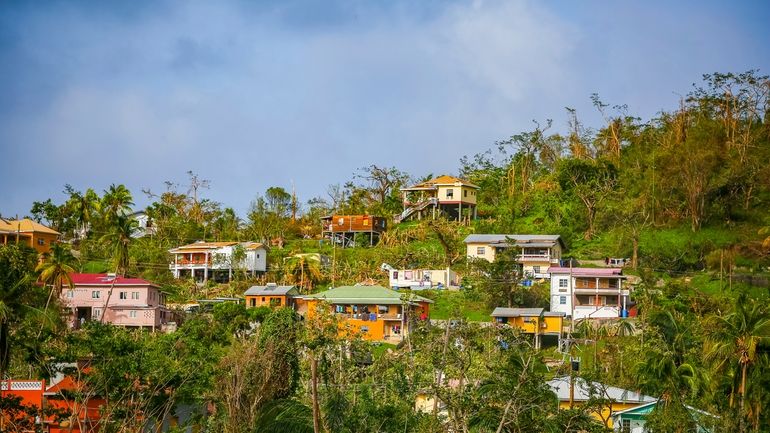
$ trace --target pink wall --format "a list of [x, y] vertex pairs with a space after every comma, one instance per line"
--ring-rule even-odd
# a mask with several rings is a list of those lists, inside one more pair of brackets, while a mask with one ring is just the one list
[[[120, 285], [115, 285], [109, 298], [109, 306], [105, 308], [110, 290], [110, 285], [84, 285], [76, 284], [73, 289], [66, 289], [62, 291], [61, 300], [64, 305], [72, 310], [72, 317], [73, 325], [77, 325], [77, 307], [91, 307], [91, 316], [85, 319], [100, 320], [93, 315], [93, 309], [100, 309], [104, 317], [103, 322], [117, 325], [128, 326], [160, 327], [166, 320], [161, 316], [165, 309], [164, 295], [154, 286]], [[98, 292], [98, 299], [93, 296], [93, 292]]]

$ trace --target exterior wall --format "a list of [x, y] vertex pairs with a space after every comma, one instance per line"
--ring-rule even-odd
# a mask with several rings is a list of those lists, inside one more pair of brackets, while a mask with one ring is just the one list
[[[346, 312], [336, 314], [340, 319], [339, 335], [345, 337], [360, 335], [364, 340], [377, 341], [400, 340], [407, 330], [408, 324], [402, 321], [402, 305], [388, 305], [387, 312], [381, 314], [377, 313], [379, 307], [375, 304], [360, 305], [368, 307], [371, 313], [377, 314], [377, 320], [364, 320], [360, 317], [351, 317], [352, 305], [343, 305]], [[418, 318], [429, 315], [429, 304], [421, 302], [411, 314]], [[318, 301], [313, 300], [303, 302], [307, 317], [311, 318], [315, 313]], [[396, 334], [392, 331], [394, 326], [401, 328], [400, 334]], [[337, 304], [330, 304], [330, 308], [334, 309]]]
[[[467, 243], [466, 246], [466, 253], [467, 257], [472, 258], [481, 258], [485, 259], [490, 262], [493, 262], [495, 258], [495, 248], [485, 243]], [[478, 248], [484, 248], [483, 254], [479, 254]]]
[[[460, 203], [474, 205], [476, 204], [476, 190], [467, 186], [445, 185], [438, 185], [436, 195], [438, 199], [439, 203]], [[452, 196], [446, 196], [450, 189], [452, 193]]]
[[[613, 422], [611, 414], [639, 406], [642, 403], [630, 403], [614, 402], [611, 406], [611, 411], [609, 405], [603, 406], [600, 412], [595, 410], [588, 413], [603, 424], [607, 419], [607, 428], [613, 428]], [[568, 410], [570, 406], [569, 401], [559, 401], [559, 408], [562, 410]], [[580, 407], [586, 403], [582, 401], [574, 401], [574, 407]]]
[[[109, 293], [111, 287], [107, 284], [103, 286], [90, 285], [76, 286], [72, 289], [66, 289], [62, 291], [61, 300], [64, 306], [72, 310], [72, 325], [77, 327], [77, 308], [91, 308], [91, 317], [85, 320], [101, 320], [102, 314], [104, 317], [103, 321], [114, 325], [158, 328], [166, 322], [163, 296], [157, 288], [144, 286], [125, 286], [117, 285], [113, 288], [111, 297]], [[94, 292], [98, 293], [98, 298], [93, 297]], [[98, 309], [99, 315], [95, 314], [94, 309]], [[121, 293], [125, 294], [125, 298], [121, 299]]]
[[[569, 275], [559, 274], [552, 274], [550, 281], [550, 311], [555, 312], [563, 312], [568, 316], [572, 316], [572, 279]], [[562, 284], [566, 284], [566, 287], [560, 287], [560, 282], [561, 281], [566, 281], [566, 283], [561, 283]], [[561, 302], [563, 299], [564, 303]]]
[[456, 273], [450, 270], [428, 270], [416, 269], [410, 270], [406, 269], [389, 270], [389, 287], [406, 287], [423, 286], [426, 288], [434, 287], [441, 283], [445, 287], [458, 284]]
[[276, 306], [287, 306], [288, 304], [287, 296], [259, 296], [261, 295], [255, 296], [247, 295], [245, 298], [247, 308], [256, 307], [267, 306], [271, 307]]
[[[542, 321], [540, 317], [522, 317], [500, 318], [507, 320], [506, 323], [510, 326], [519, 328], [522, 332], [532, 334], [536, 333], [543, 334], [560, 334], [563, 327], [563, 318], [559, 316], [543, 316]], [[541, 326], [544, 322], [545, 327]]]
[[[575, 277], [568, 274], [552, 274], [550, 286], [550, 311], [557, 312], [563, 312], [574, 319], [595, 318], [619, 318], [623, 299], [620, 293], [622, 282], [619, 278], [598, 277]], [[590, 304], [581, 304], [576, 301], [577, 296], [582, 296], [590, 297]], [[600, 292], [598, 293], [600, 304], [594, 305], [596, 296], [595, 289], [598, 282]], [[566, 281], [566, 287], [560, 287], [561, 281]], [[585, 290], [587, 293], [576, 293], [575, 290]]]
[[531, 276], [535, 278], [548, 278], [550, 277], [546, 270], [553, 264], [548, 260], [528, 260], [523, 262], [522, 269], [525, 275]]

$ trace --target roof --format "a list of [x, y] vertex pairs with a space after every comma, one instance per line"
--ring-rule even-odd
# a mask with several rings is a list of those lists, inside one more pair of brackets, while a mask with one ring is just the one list
[[298, 293], [295, 286], [280, 286], [273, 283], [269, 283], [264, 286], [252, 286], [243, 294], [246, 296], [263, 296], [267, 295], [276, 296], [280, 296], [293, 295]]
[[565, 247], [560, 235], [516, 234], [471, 234], [466, 237], [464, 241], [466, 244], [471, 243], [498, 244], [501, 246], [507, 246], [510, 240], [514, 241], [516, 246], [543, 247], [551, 247], [558, 243]]
[[[399, 305], [402, 303], [401, 296], [409, 292], [401, 292], [380, 286], [361, 286], [343, 286], [303, 297], [306, 299], [322, 299], [332, 303], [356, 304]], [[411, 294], [410, 298], [412, 302], [422, 302], [433, 303], [432, 300], [417, 295]]]
[[115, 286], [137, 286], [144, 285], [157, 287], [156, 285], [146, 280], [139, 278], [128, 278], [121, 276], [112, 277], [108, 274], [73, 273], [70, 276], [74, 285], [113, 285], [113, 278]]
[[456, 177], [447, 175], [443, 175], [405, 188], [401, 188], [402, 190], [419, 189], [432, 189], [439, 185], [455, 185], [459, 184], [463, 186], [479, 189], [479, 187], [463, 179]]
[[[632, 403], [641, 404], [658, 401], [653, 397], [641, 394], [637, 392], [603, 384], [599, 382], [587, 382], [584, 378], [575, 378], [574, 401], [587, 401], [592, 397], [609, 399], [615, 402]], [[570, 380], [569, 376], [561, 376], [548, 381], [547, 384], [557, 396], [560, 401], [569, 401], [570, 397]]]
[[534, 317], [545, 316], [552, 317], [565, 316], [565, 312], [556, 312], [546, 311], [542, 308], [514, 308], [496, 307], [490, 316], [495, 317]]
[[46, 226], [27, 218], [19, 220], [8, 220], [0, 218], [0, 231], [15, 232], [17, 231], [22, 232], [28, 232], [45, 233], [59, 235], [60, 233]]
[[225, 247], [233, 246], [238, 244], [242, 244], [246, 250], [254, 250], [264, 248], [263, 244], [256, 242], [238, 242], [234, 241], [214, 242], [198, 241], [193, 243], [177, 247], [168, 251], [171, 253], [180, 253], [203, 252], [215, 250]]
[[589, 268], [575, 267], [571, 268], [567, 267], [549, 267], [547, 272], [551, 274], [569, 274], [580, 277], [603, 277], [616, 276], [622, 278], [626, 278], [622, 274], [622, 269], [618, 268]]

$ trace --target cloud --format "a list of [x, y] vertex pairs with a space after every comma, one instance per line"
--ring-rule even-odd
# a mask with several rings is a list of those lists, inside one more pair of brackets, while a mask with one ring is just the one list
[[[682, 55], [703, 40], [672, 42], [676, 49], [654, 56], [662, 36], [647, 41], [633, 29], [649, 27], [654, 15], [635, 28], [633, 11], [614, 14], [606, 7], [583, 11], [531, 1], [373, 2], [341, 1], [317, 3], [298, 0], [274, 2], [144, 2], [131, 9], [70, 3], [0, 9], [0, 61], [9, 66], [1, 74], [0, 89], [7, 97], [0, 105], [0, 147], [14, 164], [0, 173], [0, 213], [26, 213], [32, 201], [56, 196], [64, 183], [101, 189], [112, 183], [125, 183], [138, 196], [141, 188], [161, 189], [165, 179], [182, 180], [189, 169], [213, 181], [210, 196], [243, 213], [254, 196], [270, 186], [295, 184], [302, 199], [324, 194], [327, 185], [347, 181], [356, 168], [371, 164], [393, 165], [417, 175], [456, 171], [461, 156], [486, 150], [497, 140], [531, 127], [531, 120], [563, 116], [563, 106], [589, 107], [587, 96], [596, 90], [613, 103], [629, 103], [632, 111], [658, 105], [645, 99], [654, 89], [667, 94], [680, 86], [667, 85], [658, 64], [671, 76], [671, 56]], [[599, 27], [621, 16], [611, 27], [644, 54], [643, 62]], [[680, 66], [677, 79], [691, 82], [699, 76], [687, 73], [705, 62], [699, 56]], [[676, 35], [675, 20], [662, 20], [660, 35]], [[733, 53], [731, 59], [750, 59], [752, 53]]]

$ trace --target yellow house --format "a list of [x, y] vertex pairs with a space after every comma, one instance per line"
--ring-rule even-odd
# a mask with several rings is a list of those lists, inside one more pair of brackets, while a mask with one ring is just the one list
[[589, 413], [609, 428], [613, 428], [612, 416], [619, 412], [657, 401], [654, 397], [647, 396], [636, 392], [608, 385], [598, 382], [589, 382], [582, 378], [576, 377], [571, 391], [570, 376], [561, 376], [546, 382], [558, 398], [560, 409], [568, 410], [571, 406], [578, 407], [588, 404], [594, 409]]
[[529, 277], [539, 279], [551, 278], [547, 271], [549, 267], [559, 265], [565, 246], [559, 235], [527, 235], [505, 234], [473, 234], [466, 237], [464, 241], [466, 245], [466, 254], [468, 258], [484, 259], [490, 262], [494, 261], [498, 252], [503, 249], [512, 248], [518, 248], [517, 261], [522, 267], [523, 273]]
[[312, 295], [302, 296], [303, 305], [297, 310], [311, 317], [321, 303], [325, 303], [336, 316], [341, 319], [340, 335], [344, 335], [353, 333], [360, 334], [364, 339], [372, 341], [400, 342], [409, 331], [409, 325], [411, 320], [426, 320], [429, 316], [429, 305], [434, 301], [406, 292], [400, 292], [380, 286], [342, 286]]
[[548, 312], [541, 308], [511, 308], [497, 307], [491, 315], [496, 323], [503, 324], [518, 328], [522, 333], [534, 335], [535, 348], [539, 349], [541, 345], [542, 336], [547, 335], [556, 336], [561, 343], [563, 324], [565, 314], [561, 312]]
[[26, 243], [40, 254], [46, 254], [50, 252], [51, 246], [59, 240], [60, 233], [39, 223], [27, 218], [19, 220], [7, 220], [0, 218], [0, 239], [3, 245], [13, 243]]
[[442, 212], [452, 219], [460, 221], [465, 219], [476, 218], [476, 212], [477, 194], [479, 187], [465, 180], [453, 176], [444, 175], [401, 189], [404, 209], [395, 219], [397, 223], [413, 218], [420, 219], [428, 215], [435, 219], [438, 212]]
[[295, 286], [280, 286], [275, 283], [269, 283], [264, 286], [253, 286], [244, 292], [247, 308], [265, 306], [273, 307], [294, 306], [294, 297], [299, 294]]

